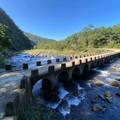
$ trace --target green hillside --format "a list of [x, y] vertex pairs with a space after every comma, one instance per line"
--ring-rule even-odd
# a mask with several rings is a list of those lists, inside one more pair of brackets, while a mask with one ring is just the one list
[[30, 33], [22, 32], [8, 15], [0, 8], [0, 61], [3, 60], [4, 57], [12, 53], [15, 53], [12, 51], [18, 51], [32, 48], [33, 45], [35, 49], [42, 49], [51, 50], [49, 49], [61, 51], [66, 50], [80, 51], [87, 48], [89, 49], [94, 48], [120, 48], [120, 25], [116, 25], [111, 27], [105, 27], [95, 28], [94, 26], [90, 25], [86, 27], [82, 30], [79, 32], [69, 36], [64, 40], [62, 41], [57, 41], [55, 40], [42, 37], [40, 37], [36, 35]]
[[32, 46], [31, 42], [23, 33], [16, 25], [13, 21], [5, 12], [5, 11], [0, 8], [0, 61], [1, 65], [4, 59], [5, 58], [17, 51], [23, 50], [26, 49], [30, 49]]
[[107, 48], [120, 48], [120, 25], [116, 25], [111, 27], [106, 28], [104, 27], [96, 28], [90, 25], [91, 26], [86, 27], [81, 31], [72, 35], [67, 37], [64, 41], [57, 42], [53, 41], [55, 42], [50, 42], [50, 41], [44, 44], [44, 43], [36, 45], [35, 48], [40, 49], [38, 48], [47, 49], [54, 49], [61, 50], [65, 49], [80, 50], [86, 48], [102, 48], [100, 47]]
[[27, 36], [31, 41], [33, 45], [40, 44], [42, 42], [46, 42], [55, 41], [55, 40], [42, 37], [35, 35], [34, 34], [25, 32], [25, 34], [24, 32], [25, 36]]
[[0, 39], [1, 43], [0, 41], [0, 46], [8, 48], [14, 50], [20, 50], [27, 49], [31, 48], [31, 43], [30, 41], [23, 33], [15, 24], [11, 18], [4, 12], [6, 11], [3, 11], [0, 7]]

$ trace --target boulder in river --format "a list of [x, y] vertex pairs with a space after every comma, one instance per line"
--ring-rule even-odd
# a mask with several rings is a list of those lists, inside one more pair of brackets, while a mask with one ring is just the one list
[[118, 70], [120, 70], [120, 66], [114, 66], [111, 68]]
[[99, 87], [104, 85], [104, 82], [100, 80], [93, 80], [92, 82], [94, 85]]
[[110, 91], [106, 91], [104, 94], [104, 97], [107, 98], [112, 98], [112, 93]]
[[97, 96], [100, 98], [100, 99], [105, 101], [105, 99], [103, 95], [101, 94]]
[[120, 81], [120, 78], [115, 78], [115, 80]]
[[109, 86], [110, 85], [113, 87], [120, 87], [119, 82], [115, 80], [110, 80], [109, 82]]
[[116, 95], [120, 97], [120, 92], [117, 92]]
[[103, 110], [102, 106], [96, 103], [94, 105], [93, 103], [92, 110], [94, 112], [98, 112]]
[[108, 103], [111, 103], [112, 101], [112, 96], [113, 96], [111, 92], [110, 91], [106, 91], [104, 94], [104, 98], [106, 99]]

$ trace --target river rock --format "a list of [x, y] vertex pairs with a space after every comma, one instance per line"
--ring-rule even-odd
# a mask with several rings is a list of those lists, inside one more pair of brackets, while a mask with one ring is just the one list
[[110, 85], [114, 87], [119, 87], [120, 86], [118, 82], [119, 81], [114, 80], [110, 80], [112, 81], [109, 81], [109, 85]]
[[105, 99], [103, 95], [98, 95], [99, 98], [105, 101]]
[[106, 91], [104, 94], [104, 97], [107, 98], [112, 98], [112, 93], [110, 91]]
[[118, 70], [120, 70], [120, 66], [114, 66], [111, 68]]
[[103, 108], [98, 104], [93, 104], [92, 109], [93, 112], [98, 112], [103, 110]]
[[112, 96], [113, 96], [111, 92], [110, 91], [106, 91], [104, 94], [104, 98], [106, 99], [108, 103], [111, 103], [112, 101]]
[[93, 83], [93, 84], [99, 87], [104, 85], [104, 82], [100, 80], [95, 80], [91, 82]]
[[120, 78], [115, 78], [115, 80], [120, 81]]
[[119, 92], [117, 93], [115, 94], [120, 97], [120, 92]]

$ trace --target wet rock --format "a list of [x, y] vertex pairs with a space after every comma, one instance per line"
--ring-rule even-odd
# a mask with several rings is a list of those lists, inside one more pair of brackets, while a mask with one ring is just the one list
[[120, 70], [120, 66], [114, 66], [111, 68], [118, 70]]
[[93, 112], [98, 112], [103, 110], [102, 106], [101, 106], [98, 104], [93, 104], [92, 109]]
[[104, 82], [100, 80], [95, 80], [91, 82], [94, 84], [94, 85], [99, 87], [104, 85]]
[[112, 99], [106, 98], [107, 102], [111, 104], [112, 103]]
[[115, 94], [120, 97], [120, 92], [119, 92], [117, 93]]
[[112, 93], [110, 91], [106, 91], [104, 94], [104, 97], [107, 98], [112, 98]]
[[118, 82], [119, 81], [113, 80], [111, 81], [109, 81], [109, 85], [110, 85], [114, 87], [120, 87], [120, 86]]
[[105, 99], [103, 95], [98, 95], [99, 98], [105, 101]]
[[115, 80], [120, 81], [120, 78], [115, 78]]
[[113, 96], [111, 92], [109, 91], [107, 91], [104, 93], [104, 97], [108, 103], [111, 103], [112, 101], [112, 96]]

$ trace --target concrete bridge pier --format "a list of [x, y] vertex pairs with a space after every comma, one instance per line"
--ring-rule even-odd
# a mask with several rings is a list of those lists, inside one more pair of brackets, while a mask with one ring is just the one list
[[81, 72], [80, 67], [78, 66], [74, 67], [76, 68], [71, 69], [71, 73], [69, 74], [73, 75], [70, 77], [76, 81], [79, 80]]

